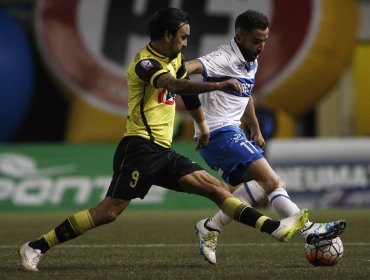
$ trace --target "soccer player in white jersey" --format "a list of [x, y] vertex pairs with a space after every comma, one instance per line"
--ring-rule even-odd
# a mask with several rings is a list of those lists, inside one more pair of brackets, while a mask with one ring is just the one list
[[[243, 86], [242, 96], [236, 92], [205, 93], [199, 96], [199, 100], [195, 100], [194, 97], [184, 99], [185, 104], [195, 121], [195, 137], [198, 141], [197, 148], [203, 158], [212, 169], [217, 170], [224, 180], [232, 186], [240, 185], [233, 194], [246, 204], [253, 205], [261, 199], [267, 197], [273, 209], [284, 218], [300, 211], [299, 207], [289, 198], [284, 181], [277, 175], [263, 156], [263, 150], [265, 142], [256, 117], [252, 95], [252, 90], [255, 83], [255, 76], [258, 66], [258, 57], [263, 50], [269, 35], [269, 20], [264, 14], [257, 11], [248, 10], [236, 17], [235, 26], [235, 36], [229, 44], [220, 46], [216, 51], [186, 63], [186, 69], [189, 74], [195, 73], [203, 75], [204, 80], [216, 82], [234, 78], [240, 81]], [[217, 239], [224, 226], [233, 220], [220, 210], [213, 217], [199, 221], [196, 225], [196, 230], [198, 234], [201, 253], [210, 264], [216, 264], [216, 251]], [[308, 222], [300, 232], [303, 239], [308, 243], [314, 243], [320, 240], [334, 238], [342, 233], [346, 225], [344, 219], [327, 223], [316, 223]], [[242, 117], [244, 119], [251, 133], [248, 140], [243, 130], [239, 128]]]

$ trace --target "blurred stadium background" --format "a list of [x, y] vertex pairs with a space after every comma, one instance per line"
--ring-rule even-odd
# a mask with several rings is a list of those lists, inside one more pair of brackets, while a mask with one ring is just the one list
[[[366, 208], [370, 206], [370, 127], [369, 116], [370, 94], [370, 0], [227, 0], [63, 0], [0, 0], [0, 211], [39, 210], [73, 210], [95, 205], [103, 197], [110, 178], [112, 155], [124, 129], [127, 100], [125, 80], [125, 68], [136, 51], [148, 42], [145, 29], [148, 18], [158, 7], [175, 6], [190, 12], [192, 17], [191, 37], [185, 55], [189, 59], [205, 54], [221, 44], [228, 43], [233, 35], [233, 26], [236, 15], [249, 8], [261, 10], [269, 16], [271, 23], [270, 38], [261, 57], [255, 92], [258, 118], [267, 141], [266, 156], [287, 182], [292, 195], [300, 204], [314, 209], [334, 207]], [[203, 199], [194, 197], [183, 199], [183, 195], [153, 188], [146, 200], [134, 202], [133, 208], [208, 208], [214, 206]], [[192, 123], [179, 99], [174, 147], [204, 165], [194, 150]]]
[[[224, 279], [241, 276], [253, 279], [300, 279], [304, 277], [319, 279], [369, 279], [369, 273], [370, 141], [369, 106], [370, 102], [370, 0], [62, 0], [0, 0], [0, 241], [0, 276], [4, 279], [63, 279], [68, 278], [85, 279], [195, 279], [200, 277]], [[334, 268], [314, 268], [304, 259], [302, 242], [297, 235], [289, 244], [280, 245], [270, 242], [269, 237], [235, 223], [227, 228], [220, 241], [217, 266], [209, 266], [199, 257], [196, 237], [192, 232], [195, 221], [213, 213], [217, 207], [207, 200], [196, 196], [180, 194], [154, 186], [144, 201], [133, 201], [129, 211], [113, 226], [100, 228], [53, 251], [45, 258], [37, 275], [22, 270], [16, 251], [20, 244], [50, 229], [72, 212], [96, 205], [104, 195], [110, 180], [112, 156], [124, 129], [127, 101], [125, 70], [129, 60], [148, 41], [145, 28], [149, 16], [157, 9], [166, 6], [175, 6], [190, 12], [192, 17], [192, 33], [185, 56], [189, 59], [202, 55], [232, 39], [235, 16], [248, 8], [261, 10], [269, 16], [271, 23], [270, 38], [262, 55], [254, 94], [261, 128], [267, 141], [266, 157], [287, 183], [291, 196], [302, 206], [309, 207], [311, 220], [322, 221], [345, 218], [348, 222], [348, 228], [342, 238], [345, 249], [344, 259]], [[194, 149], [192, 123], [179, 98], [174, 148], [206, 166]], [[271, 209], [262, 209], [273, 216]]]

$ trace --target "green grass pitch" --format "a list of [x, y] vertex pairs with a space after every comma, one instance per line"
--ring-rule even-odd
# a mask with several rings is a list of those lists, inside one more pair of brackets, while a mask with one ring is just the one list
[[[314, 267], [306, 261], [303, 250], [304, 244], [298, 235], [293, 236], [292, 240], [286, 243], [279, 243], [266, 234], [260, 233], [256, 230], [234, 222], [225, 228], [219, 240], [217, 251], [217, 264], [213, 266], [205, 262], [199, 253], [194, 227], [195, 222], [204, 217], [211, 215], [215, 210], [132, 210], [128, 209], [116, 222], [96, 229], [86, 233], [81, 237], [52, 249], [44, 256], [39, 266], [40, 272], [28, 272], [22, 268], [17, 248], [27, 240], [36, 238], [56, 226], [72, 213], [0, 212], [0, 279], [157, 279], [315, 279], [370, 279], [370, 209], [355, 210], [350, 209], [310, 211], [310, 219], [318, 222], [344, 218], [348, 223], [347, 228], [342, 237], [344, 245], [344, 256], [335, 267]], [[277, 218], [270, 210], [260, 209], [273, 217]]]

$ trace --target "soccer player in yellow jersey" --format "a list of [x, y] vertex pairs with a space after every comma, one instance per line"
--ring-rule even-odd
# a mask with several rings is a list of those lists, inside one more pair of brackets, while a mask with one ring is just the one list
[[[221, 82], [208, 83], [196, 82], [185, 79], [187, 75], [181, 51], [186, 46], [190, 32], [189, 17], [186, 12], [175, 8], [165, 8], [156, 12], [149, 21], [150, 43], [141, 50], [132, 60], [128, 68], [127, 75], [129, 94], [127, 124], [123, 137], [116, 150], [113, 161], [114, 174], [106, 196], [100, 204], [95, 207], [74, 214], [40, 238], [23, 244], [20, 249], [23, 266], [28, 270], [37, 271], [40, 260], [47, 250], [56, 245], [70, 240], [95, 227], [112, 222], [120, 215], [134, 198], [144, 198], [153, 184], [177, 191], [196, 194], [209, 198], [228, 215], [238, 221], [267, 233], [280, 241], [286, 241], [305, 224], [308, 218], [308, 212], [304, 209], [295, 215], [280, 221], [270, 219], [253, 208], [246, 205], [230, 194], [225, 184], [210, 175], [193, 161], [171, 149], [176, 94], [191, 95], [218, 90], [242, 93], [242, 86], [237, 80], [231, 79]], [[199, 130], [206, 129], [200, 120]], [[199, 105], [190, 103], [188, 110]]]

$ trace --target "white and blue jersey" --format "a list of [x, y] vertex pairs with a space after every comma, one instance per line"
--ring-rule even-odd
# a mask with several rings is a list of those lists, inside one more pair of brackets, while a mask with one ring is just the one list
[[[241, 96], [239, 92], [211, 92], [200, 94], [199, 96], [208, 126], [209, 126], [211, 138], [207, 147], [200, 150], [200, 153], [209, 166], [219, 172], [225, 181], [233, 185], [236, 185], [242, 182], [241, 177], [250, 163], [262, 157], [263, 150], [247, 139], [244, 133], [239, 127], [241, 123], [241, 118], [249, 101], [255, 81], [255, 75], [257, 70], [258, 64], [257, 60], [250, 62], [246, 62], [235, 41], [233, 39], [229, 45], [222, 45], [215, 51], [198, 59], [203, 66], [204, 71], [203, 75], [204, 81], [222, 81], [233, 78], [238, 80], [243, 85], [243, 92]], [[199, 137], [199, 130], [195, 125], [195, 138]]]
[[[204, 81], [222, 81], [233, 78], [239, 80], [243, 86], [243, 92], [241, 97], [239, 92], [223, 92], [219, 91], [200, 94], [199, 96], [206, 118], [207, 123], [211, 132], [227, 125], [231, 125], [240, 126], [240, 120], [248, 103], [255, 81], [255, 76], [258, 65], [257, 60], [250, 62], [245, 61], [235, 41], [233, 39], [229, 45], [222, 45], [215, 51], [198, 59], [203, 66], [204, 71], [203, 75]], [[197, 137], [199, 132], [196, 126], [195, 135]]]

